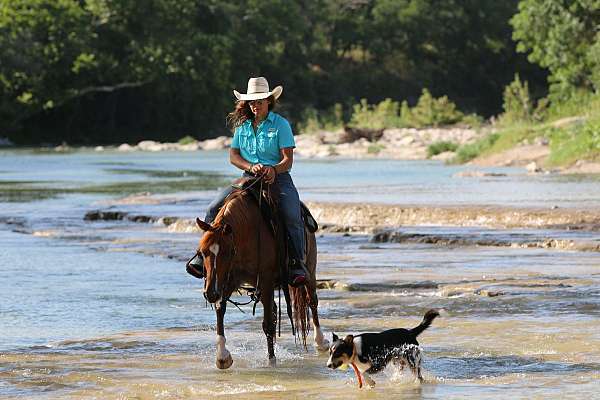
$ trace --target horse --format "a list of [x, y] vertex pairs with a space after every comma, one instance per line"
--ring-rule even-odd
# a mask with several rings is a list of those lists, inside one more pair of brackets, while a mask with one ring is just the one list
[[[318, 299], [316, 291], [316, 267], [317, 251], [315, 235], [305, 227], [307, 279], [305, 285], [297, 288], [288, 286], [286, 276], [280, 276], [282, 257], [278, 257], [278, 244], [277, 239], [261, 213], [257, 200], [246, 190], [235, 190], [228, 197], [211, 225], [196, 217], [196, 223], [203, 232], [197, 251], [198, 256], [202, 255], [204, 260], [204, 296], [208, 302], [215, 305], [217, 324], [217, 346], [216, 365], [218, 369], [228, 369], [234, 361], [226, 347], [226, 340], [224, 330], [224, 317], [228, 300], [233, 292], [245, 285], [253, 285], [264, 310], [262, 327], [267, 340], [269, 365], [276, 366], [274, 347], [277, 319], [277, 308], [274, 297], [274, 290], [278, 287], [288, 290], [292, 301], [292, 331], [296, 327], [296, 334], [301, 335], [305, 349], [309, 323], [308, 318], [308, 308], [311, 312], [315, 346], [321, 351], [328, 351], [329, 343], [321, 331], [318, 314]], [[291, 310], [288, 301], [288, 316]]]

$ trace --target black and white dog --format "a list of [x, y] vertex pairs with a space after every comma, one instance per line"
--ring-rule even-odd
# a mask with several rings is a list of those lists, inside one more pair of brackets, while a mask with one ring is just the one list
[[[402, 368], [407, 364], [417, 378], [422, 382], [421, 367], [421, 351], [416, 337], [429, 327], [434, 319], [439, 316], [439, 312], [434, 309], [427, 311], [421, 324], [412, 329], [405, 329], [401, 328], [388, 330], [378, 333], [365, 333], [354, 336], [349, 335], [342, 339], [333, 333], [333, 342], [330, 348], [330, 356], [327, 363], [328, 367], [333, 369], [349, 365], [353, 367], [359, 382], [359, 387], [363, 387], [360, 373], [373, 374], [379, 372], [385, 368], [390, 361]], [[366, 374], [365, 379], [370, 386], [374, 386], [375, 382]]]

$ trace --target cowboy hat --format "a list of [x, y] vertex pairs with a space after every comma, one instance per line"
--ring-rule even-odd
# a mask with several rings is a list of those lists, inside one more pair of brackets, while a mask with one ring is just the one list
[[269, 85], [267, 80], [263, 77], [258, 77], [254, 78], [249, 78], [247, 88], [247, 93], [241, 93], [236, 90], [232, 91], [238, 100], [256, 100], [268, 98], [272, 95], [277, 99], [282, 94], [283, 88], [281, 85], [276, 87], [271, 91], [269, 91]]

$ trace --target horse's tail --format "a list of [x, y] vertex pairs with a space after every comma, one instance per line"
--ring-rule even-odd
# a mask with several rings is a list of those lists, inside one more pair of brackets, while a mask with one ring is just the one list
[[309, 328], [309, 317], [308, 313], [309, 307], [309, 298], [307, 290], [305, 286], [294, 288], [290, 286], [290, 292], [293, 302], [293, 317], [295, 328], [296, 337], [301, 340], [302, 345], [306, 348], [307, 347], [306, 340]]

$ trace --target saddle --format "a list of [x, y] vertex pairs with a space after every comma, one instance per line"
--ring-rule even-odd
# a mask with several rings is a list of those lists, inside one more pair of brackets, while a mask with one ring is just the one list
[[[242, 177], [235, 181], [232, 185], [234, 189], [246, 191], [250, 193], [260, 207], [262, 217], [275, 235], [279, 221], [279, 216], [277, 204], [278, 193], [275, 193], [276, 186], [269, 185], [270, 196], [267, 195], [267, 191], [263, 189], [261, 194], [260, 178], [254, 177]], [[301, 201], [301, 216], [307, 230], [312, 233], [315, 233], [319, 227], [317, 222], [306, 205]]]

